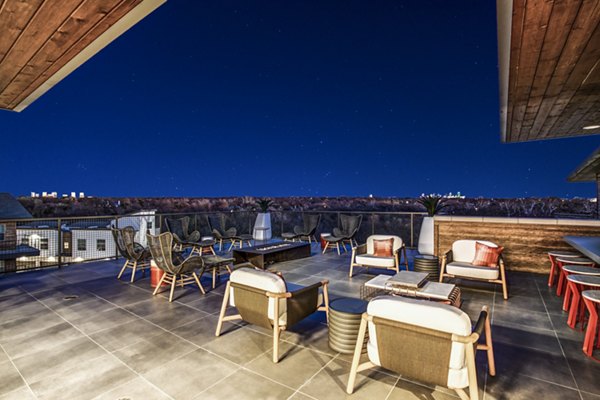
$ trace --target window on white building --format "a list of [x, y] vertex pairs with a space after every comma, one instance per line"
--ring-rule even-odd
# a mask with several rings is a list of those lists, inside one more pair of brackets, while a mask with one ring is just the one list
[[48, 238], [41, 238], [40, 241], [40, 250], [48, 250], [49, 246], [48, 245]]
[[86, 251], [87, 249], [86, 239], [78, 239], [77, 242], [77, 250], [80, 251]]
[[106, 240], [104, 239], [97, 239], [96, 244], [97, 251], [106, 251]]
[[0, 224], [0, 241], [3, 241], [5, 239], [6, 225], [4, 224]]

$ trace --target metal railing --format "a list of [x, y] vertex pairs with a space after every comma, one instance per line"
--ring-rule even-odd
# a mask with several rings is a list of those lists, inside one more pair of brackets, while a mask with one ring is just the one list
[[[239, 234], [251, 234], [257, 213], [253, 211], [232, 211], [225, 212], [140, 213], [127, 215], [109, 216], [44, 218], [9, 220], [0, 221], [0, 225], [4, 225], [0, 243], [0, 273], [51, 267], [61, 267], [69, 264], [97, 260], [118, 258], [119, 254], [112, 237], [111, 228], [121, 228], [132, 225], [137, 232], [136, 240], [144, 245], [146, 238], [139, 230], [155, 234], [166, 231], [165, 218], [173, 218], [190, 217], [190, 230], [198, 230], [202, 236], [211, 236], [211, 227], [220, 228], [236, 227]], [[302, 214], [321, 214], [321, 220], [316, 235], [332, 232], [334, 227], [340, 227], [340, 214], [363, 214], [363, 220], [357, 235], [357, 240], [363, 243], [370, 234], [393, 234], [402, 237], [409, 247], [415, 247], [418, 242], [418, 236], [423, 218], [427, 214], [418, 212], [341, 211], [322, 210], [286, 211], [271, 211], [271, 229], [273, 238], [281, 237], [282, 232], [292, 232], [295, 225], [302, 225]]]

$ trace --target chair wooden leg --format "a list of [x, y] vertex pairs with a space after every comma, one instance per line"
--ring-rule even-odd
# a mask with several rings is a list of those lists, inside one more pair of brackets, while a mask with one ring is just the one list
[[357, 339], [354, 354], [352, 361], [351, 368], [348, 380], [346, 391], [348, 394], [352, 394], [354, 390], [356, 376], [358, 371], [358, 368], [365, 336], [366, 332], [367, 324], [367, 320], [363, 317], [360, 325]]
[[478, 400], [479, 393], [478, 390], [476, 366], [475, 361], [474, 346], [469, 344], [465, 345], [466, 350], [468, 378], [469, 382], [469, 396], [470, 400]]
[[132, 268], [131, 279], [130, 278], [130, 283], [133, 283], [135, 278], [135, 275], [137, 267], [137, 261], [134, 261]]
[[279, 336], [280, 332], [279, 323], [279, 298], [274, 299], [273, 331], [273, 352], [272, 361], [277, 364], [279, 360]]
[[215, 289], [216, 281], [216, 273], [217, 269], [218, 268], [214, 267], [212, 269], [212, 289]]
[[169, 298], [169, 302], [172, 302], [173, 297], [174, 293], [175, 285], [176, 287], [177, 278], [174, 274], [173, 277], [170, 292]]
[[195, 272], [192, 272], [192, 274], [202, 294], [205, 295], [206, 293], [201, 283], [199, 278]]
[[352, 278], [353, 274], [353, 269], [354, 263], [352, 262], [351, 261], [349, 273], [349, 277]]
[[403, 246], [404, 266], [405, 264], [406, 271], [408, 271], [409, 270], [407, 254], [406, 250], [406, 246]]
[[508, 300], [508, 292], [507, 288], [506, 275], [504, 267], [502, 267], [500, 268], [502, 284], [503, 292], [503, 296], [504, 300]]
[[216, 337], [220, 336], [221, 331], [223, 322], [228, 304], [230, 292], [230, 283], [228, 280], [226, 287], [220, 313], [218, 322], [215, 334]]
[[486, 347], [488, 362], [488, 367], [490, 376], [495, 376], [496, 374], [495, 362], [493, 346], [491, 329], [491, 325], [489, 315], [486, 319], [485, 326], [485, 337]]
[[326, 242], [325, 247], [323, 249], [322, 254], [326, 254], [325, 253], [329, 246], [329, 242]]
[[214, 255], [216, 255], [216, 253], [213, 246], [210, 246], [209, 248], [211, 253]]
[[328, 288], [328, 284], [324, 284], [323, 287], [323, 294], [325, 306], [326, 318], [327, 323], [329, 324], [329, 301]]
[[124, 264], [117, 277], [117, 279], [120, 279], [122, 275], [128, 266], [129, 262], [129, 260], [127, 259]]
[[160, 279], [154, 291], [153, 290], [153, 295], [156, 295], [162, 286], [162, 284], [165, 279], [167, 275], [167, 273], [164, 273]]
[[337, 248], [337, 252], [339, 256], [341, 254], [340, 251], [340, 247], [339, 242], [336, 243]]

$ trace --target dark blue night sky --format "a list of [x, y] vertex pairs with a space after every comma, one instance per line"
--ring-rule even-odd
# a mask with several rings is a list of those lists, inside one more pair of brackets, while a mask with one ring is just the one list
[[186, 1], [170, 0], [19, 114], [0, 110], [0, 190], [20, 195], [35, 191], [82, 191], [94, 196], [320, 196], [417, 196], [421, 193], [459, 191], [468, 196], [519, 197], [528, 196], [595, 196], [594, 184], [568, 184], [565, 179], [600, 143], [599, 136], [517, 144], [501, 144], [499, 132], [498, 80], [496, 45], [495, 2], [491, 1]]

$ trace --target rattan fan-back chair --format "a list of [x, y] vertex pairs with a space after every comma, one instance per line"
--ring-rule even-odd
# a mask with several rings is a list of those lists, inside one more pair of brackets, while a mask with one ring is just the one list
[[[391, 296], [383, 296], [372, 299], [361, 319], [358, 337], [347, 386], [347, 393], [353, 394], [357, 373], [371, 368], [382, 367], [399, 374], [404, 378], [454, 389], [462, 400], [478, 400], [479, 396], [474, 352], [478, 349], [487, 351], [489, 372], [493, 377], [496, 373], [495, 368], [490, 325], [487, 309], [484, 305], [474, 329], [468, 316], [456, 307], [436, 302]], [[367, 328], [369, 335], [367, 346], [368, 361], [359, 365]], [[485, 334], [485, 344], [478, 344], [479, 338]]]
[[216, 241], [219, 242], [219, 251], [222, 251], [224, 241], [228, 242], [233, 245], [235, 239], [237, 241], [237, 230], [235, 227], [231, 227], [227, 228], [226, 225], [227, 219], [224, 215], [220, 215], [218, 221], [219, 222], [215, 224], [207, 215], [207, 221], [209, 226]]
[[199, 242], [201, 237], [200, 231], [195, 230], [191, 232], [189, 231], [190, 224], [190, 216], [183, 216], [185, 217], [174, 219], [176, 218], [165, 218], [165, 224], [168, 231], [173, 234], [173, 238], [176, 248], [180, 250], [187, 245], [188, 246], [192, 243]]
[[135, 231], [133, 227], [129, 226], [120, 229], [110, 228], [117, 248], [119, 252], [126, 260], [117, 277], [119, 280], [127, 268], [132, 269], [131, 276], [131, 282], [134, 282], [136, 270], [141, 268], [143, 276], [145, 275], [145, 271], [150, 267], [150, 254], [149, 250], [145, 248], [134, 240], [135, 238]]
[[[178, 253], [173, 253], [173, 233], [167, 232], [155, 236], [148, 234], [147, 236], [150, 250], [157, 267], [164, 272], [164, 273], [152, 295], [156, 295], [162, 287], [163, 282], [171, 285], [169, 298], [169, 302], [172, 302], [175, 287], [178, 283], [183, 287], [187, 284], [197, 284], [201, 293], [205, 295], [205, 291], [201, 283], [199, 277], [204, 273], [206, 266], [202, 257], [191, 255], [185, 258]], [[200, 270], [197, 275], [196, 270]]]
[[341, 228], [337, 228], [337, 227], [333, 229], [333, 236], [337, 238], [342, 238], [341, 242], [343, 245], [345, 251], [345, 243], [349, 243], [351, 247], [359, 246], [355, 238], [357, 233], [360, 228], [362, 222], [363, 216], [362, 214], [356, 215], [340, 214], [340, 222]]
[[310, 243], [312, 243], [313, 239], [316, 243], [317, 241], [315, 234], [321, 219], [321, 214], [303, 214], [303, 226], [297, 225], [293, 227], [293, 232], [286, 232], [282, 233], [282, 238], [285, 240], [289, 240], [294, 241], [297, 239], [301, 240], [305, 238]]
[[[244, 267], [234, 271], [231, 275], [226, 288], [215, 335], [220, 337], [223, 321], [241, 320], [273, 331], [273, 362], [277, 363], [279, 359], [279, 339], [281, 332], [292, 326], [317, 311], [325, 311], [328, 316], [328, 281], [324, 280], [306, 287], [286, 283], [281, 276], [273, 272]], [[240, 314], [225, 316], [228, 305], [235, 307]], [[318, 291], [322, 286], [322, 294]]]

